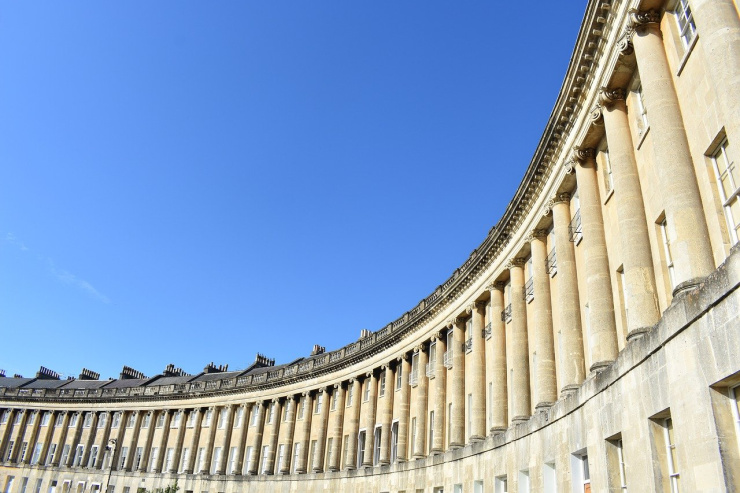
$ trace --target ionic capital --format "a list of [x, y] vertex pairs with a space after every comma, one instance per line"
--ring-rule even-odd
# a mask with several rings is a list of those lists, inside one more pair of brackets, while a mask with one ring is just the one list
[[481, 301], [475, 301], [471, 303], [466, 307], [466, 312], [467, 314], [471, 314], [475, 309], [479, 310], [485, 307], [485, 303]]
[[592, 125], [599, 126], [603, 126], [603, 108], [601, 104], [597, 104], [589, 111], [589, 118]]
[[565, 192], [563, 193], [557, 194], [550, 202], [554, 205], [560, 203], [566, 203], [566, 204], [570, 202], [571, 197], [570, 193]]
[[448, 320], [447, 319], [446, 326], [450, 327], [454, 327], [457, 322], [458, 322], [458, 318], [455, 317]]
[[508, 260], [505, 266], [506, 270], [510, 270], [516, 267], [520, 268], [526, 263], [526, 259], [520, 257], [516, 257]]
[[605, 87], [601, 87], [598, 98], [601, 105], [607, 108], [612, 107], [616, 102], [621, 101], [625, 101], [626, 97], [626, 92], [624, 88], [619, 88], [609, 89]]
[[[543, 240], [547, 235], [547, 229], [533, 229], [527, 234], [526, 239], [527, 243], [531, 243], [536, 240]], [[501, 290], [503, 290], [504, 283], [501, 283]]]
[[573, 149], [573, 159], [583, 166], [589, 163], [593, 162], [597, 151], [593, 148], [582, 148], [576, 145]]
[[661, 16], [660, 10], [655, 9], [644, 11], [639, 11], [634, 9], [629, 11], [629, 18], [627, 26], [618, 43], [618, 50], [624, 55], [631, 55], [634, 50], [632, 39], [636, 32], [645, 28], [650, 25], [655, 25], [659, 24]]
[[563, 168], [564, 166], [565, 173], [569, 175], [574, 173], [575, 169], [575, 163], [573, 159], [567, 159], [563, 164]]

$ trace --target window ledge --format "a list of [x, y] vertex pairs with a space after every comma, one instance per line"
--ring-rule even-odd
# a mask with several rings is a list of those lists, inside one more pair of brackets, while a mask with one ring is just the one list
[[686, 64], [688, 59], [693, 51], [696, 45], [699, 38], [698, 32], [687, 47], [685, 52], [679, 63], [676, 75], [677, 77], [680, 76]]
[[603, 205], [606, 205], [614, 194], [614, 187], [612, 187], [611, 190], [608, 191], [605, 198], [603, 202]]
[[650, 126], [648, 125], [642, 134], [638, 134], [638, 137], [636, 145], [636, 150], [640, 149], [644, 141], [650, 130]]

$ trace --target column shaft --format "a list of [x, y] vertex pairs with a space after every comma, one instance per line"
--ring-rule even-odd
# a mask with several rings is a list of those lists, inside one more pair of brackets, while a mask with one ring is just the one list
[[268, 440], [268, 447], [267, 456], [265, 459], [265, 470], [266, 474], [271, 475], [275, 473], [276, 463], [275, 465], [281, 419], [282, 411], [282, 402], [278, 399], [274, 399], [271, 404], [273, 407], [273, 421]]
[[304, 411], [303, 422], [301, 428], [299, 441], [301, 444], [296, 466], [296, 472], [300, 474], [306, 473], [308, 469], [307, 464], [307, 459], [310, 449], [310, 434], [313, 411], [313, 403], [312, 394], [308, 392], [303, 394], [304, 404]]
[[260, 402], [255, 404], [255, 409], [253, 412], [257, 412], [257, 421], [252, 438], [252, 448], [249, 460], [250, 466], [248, 472], [247, 470], [248, 475], [255, 475], [259, 473], [259, 465], [261, 454], [262, 441], [264, 432], [264, 428], [266, 420], [266, 408], [267, 406], [265, 402]]
[[452, 395], [451, 432], [450, 448], [458, 448], [464, 446], [466, 442], [465, 437], [465, 353], [464, 349], [465, 333], [465, 321], [459, 318], [454, 321], [455, 325], [453, 333], [453, 347], [446, 350], [452, 351], [453, 364], [452, 369]]
[[193, 474], [195, 467], [195, 463], [197, 456], [203, 417], [202, 411], [199, 407], [191, 411], [195, 413], [194, 426], [190, 444], [190, 453], [188, 458], [188, 462], [185, 467], [185, 474]]
[[614, 183], [617, 219], [619, 226], [619, 231], [624, 280], [625, 308], [627, 323], [628, 339], [644, 333], [661, 318], [658, 309], [654, 271], [645, 209], [629, 125], [626, 105], [622, 93], [622, 98], [606, 105], [603, 111], [604, 126], [609, 147], [609, 155]]
[[410, 388], [408, 381], [411, 370], [411, 366], [408, 354], [405, 354], [397, 361], [400, 366], [402, 374], [401, 382], [400, 397], [398, 401], [398, 429], [397, 458], [400, 463], [410, 459], [411, 455], [409, 452], [408, 441], [408, 432], [410, 412]]
[[570, 199], [570, 194], [560, 194], [552, 206], [554, 227], [558, 290], [557, 303], [562, 352], [559, 356], [561, 383], [561, 393], [567, 393], [578, 388], [585, 378], [584, 355], [580, 311], [580, 304], [576, 268], [574, 246], [570, 240], [569, 225], [571, 220], [569, 203]]
[[480, 441], [486, 438], [486, 399], [485, 376], [485, 349], [484, 326], [486, 302], [476, 302], [469, 308], [472, 318], [472, 334], [467, 334], [468, 338], [472, 340], [472, 350], [469, 356], [471, 360], [471, 377], [472, 387], [469, 391], [472, 395], [472, 399], [470, 441]]
[[177, 473], [182, 454], [182, 450], [184, 442], [185, 432], [187, 428], [187, 416], [183, 409], [175, 412], [180, 413], [179, 425], [174, 450], [173, 459], [170, 469], [164, 472], [171, 474]]
[[444, 365], [444, 354], [447, 350], [446, 343], [446, 339], [440, 331], [436, 336], [435, 349], [436, 353], [435, 358], [435, 366], [434, 370], [435, 374], [435, 399], [432, 405], [435, 416], [433, 434], [433, 441], [430, 445], [432, 453], [443, 453], [445, 448], [444, 430], [446, 410], [446, 384], [447, 380], [446, 369]]
[[348, 441], [345, 467], [349, 469], [355, 469], [357, 464], [357, 452], [359, 425], [360, 421], [361, 391], [361, 382], [357, 379], [353, 379], [350, 383], [352, 386], [352, 400], [349, 412], [348, 429]]
[[654, 164], [662, 189], [661, 195], [665, 209], [668, 236], [674, 263], [674, 291], [677, 295], [682, 289], [696, 286], [703, 278], [714, 270], [714, 261], [696, 176], [676, 92], [664, 48], [659, 23], [650, 22], [638, 26], [632, 39], [644, 94], [648, 120], [653, 134], [651, 139], [654, 156]]
[[328, 471], [339, 471], [341, 467], [341, 450], [343, 434], [343, 425], [345, 406], [345, 390], [342, 384], [334, 385], [334, 391], [336, 394], [336, 408], [331, 425], [331, 430], [332, 446], [330, 452], [330, 460], [327, 466]]
[[506, 347], [505, 323], [500, 315], [504, 309], [503, 283], [495, 282], [488, 287], [490, 295], [491, 311], [491, 337], [488, 342], [487, 363], [491, 381], [491, 432], [495, 434], [505, 432], [508, 427], [507, 392]]
[[533, 323], [536, 364], [533, 369], [536, 388], [533, 396], [536, 408], [550, 407], [557, 399], [557, 384], [556, 379], [550, 283], [550, 278], [546, 271], [547, 250], [546, 245], [546, 232], [538, 230], [533, 233], [530, 241], [534, 295], [533, 306]]
[[617, 358], [618, 350], [616, 324], [603, 217], [602, 212], [593, 149], [579, 151], [583, 159], [575, 166], [580, 200], [580, 209], [583, 235], [584, 263], [587, 267], [586, 272], [587, 297], [589, 309], [588, 334], [591, 359], [590, 371], [597, 372], [602, 370]]
[[530, 387], [529, 382], [529, 358], [526, 303], [524, 297], [524, 283], [523, 260], [515, 259], [509, 267], [510, 278], [512, 319], [510, 325], [510, 332], [511, 340], [508, 366], [513, 371], [511, 379], [512, 409], [512, 423], [526, 422], [531, 414]]
[[395, 373], [392, 365], [388, 364], [384, 368], [380, 370], [385, 372], [385, 389], [384, 394], [381, 398], [380, 423], [381, 421], [381, 438], [379, 464], [383, 465], [390, 464], [390, 454], [391, 432], [393, 412], [394, 391], [395, 379]]
[[311, 466], [312, 472], [323, 472], [324, 468], [324, 459], [326, 447], [327, 437], [328, 420], [330, 407], [330, 401], [331, 395], [328, 387], [319, 391], [323, 395], [321, 408], [319, 413], [314, 421], [314, 424], [317, 428], [317, 445], [313, 463]]

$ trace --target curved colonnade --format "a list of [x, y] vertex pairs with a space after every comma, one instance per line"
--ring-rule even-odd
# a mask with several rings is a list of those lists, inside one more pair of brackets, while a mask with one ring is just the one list
[[185, 492], [245, 491], [591, 491], [621, 491], [721, 490], [739, 484], [736, 384], [740, 383], [740, 293], [740, 254], [735, 252], [740, 214], [734, 141], [740, 140], [740, 21], [733, 0], [589, 1], [566, 78], [540, 144], [505, 215], [463, 265], [446, 282], [399, 319], [345, 347], [329, 353], [317, 346], [312, 356], [281, 366], [259, 354], [253, 366], [237, 372], [210, 365], [199, 375], [189, 375], [171, 366], [152, 379], [126, 367], [118, 380], [99, 380], [99, 375], [85, 369], [78, 380], [65, 381], [43, 366], [36, 378], [0, 377], [0, 487], [8, 493], [92, 493], [163, 487], [176, 481]]

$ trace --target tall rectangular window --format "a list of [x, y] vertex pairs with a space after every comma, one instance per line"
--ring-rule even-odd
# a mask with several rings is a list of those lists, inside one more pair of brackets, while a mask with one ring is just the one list
[[139, 468], [143, 453], [143, 447], [137, 447], [135, 453], [134, 459], [133, 470], [138, 470]]
[[278, 448], [277, 468], [275, 472], [279, 473], [282, 469], [283, 468], [284, 456], [285, 446], [284, 444], [280, 444]]
[[380, 375], [380, 397], [382, 397], [385, 395], [386, 379], [386, 374], [385, 370], [383, 370]]
[[357, 460], [357, 469], [361, 468], [364, 461], [364, 451], [365, 447], [366, 431], [359, 431], [358, 437]]
[[394, 421], [391, 426], [391, 439], [390, 448], [391, 446], [390, 455], [391, 455], [390, 460], [393, 464], [397, 459], [398, 432], [398, 421]]
[[606, 194], [610, 193], [613, 189], [613, 175], [609, 152], [608, 148], [604, 148], [602, 152], [603, 160], [603, 169], [605, 189]]
[[329, 438], [327, 441], [326, 452], [326, 458], [325, 463], [328, 465], [326, 466], [330, 465], [332, 460], [333, 454], [332, 445], [333, 447], [333, 438]]
[[303, 419], [304, 417], [307, 396], [304, 396], [300, 398], [300, 403], [299, 408], [298, 419]]
[[42, 415], [42, 419], [40, 425], [41, 426], [46, 426], [49, 424], [51, 412], [46, 412]]
[[373, 447], [374, 451], [373, 456], [373, 464], [378, 466], [380, 457], [381, 439], [381, 426], [376, 426], [374, 432], [374, 438]]
[[162, 472], [168, 472], [172, 470], [173, 466], [174, 452], [174, 448], [168, 448], [166, 449], [165, 458], [164, 471]]
[[317, 440], [312, 440], [311, 443], [310, 447], [309, 462], [307, 466], [307, 471], [310, 471], [316, 463], [316, 458]]
[[47, 454], [46, 463], [44, 464], [48, 465], [52, 464], [56, 450], [58, 444], [52, 443], [49, 448], [49, 450]]
[[316, 414], [320, 414], [322, 410], [323, 401], [324, 393], [319, 393], [316, 398], [315, 403], [314, 413]]
[[696, 28], [692, 12], [687, 0], [678, 0], [674, 10], [679, 30], [679, 34], [684, 48], [688, 48], [696, 35]]
[[429, 412], [429, 432], [428, 449], [430, 453], [433, 447], [434, 437], [434, 428], [435, 424], [434, 420], [435, 418], [435, 414], [433, 410]]
[[252, 427], [256, 425], [259, 411], [259, 406], [255, 405], [252, 410], [250, 421], [250, 427]]
[[218, 420], [217, 425], [218, 429], [222, 429], [226, 427], [227, 416], [228, 410], [224, 408], [219, 411]]
[[156, 428], [162, 428], [164, 427], [165, 417], [165, 412], [160, 412], [157, 417], [156, 426]]
[[[91, 447], [90, 451], [90, 455], [87, 466], [89, 468], [94, 468], [96, 461], [98, 453], [99, 447], [95, 445]], [[40, 449], [39, 452], [40, 454]]]
[[41, 442], [37, 442], [35, 446], [32, 454], [30, 463], [33, 465], [38, 463], [43, 445], [43, 443]]
[[179, 470], [180, 472], [184, 472], [189, 462], [190, 454], [190, 449], [186, 447], [187, 448], [183, 448], [180, 467]]
[[402, 364], [398, 364], [396, 368], [396, 390], [400, 389], [402, 385], [403, 370], [403, 366]]
[[264, 445], [262, 448], [260, 474], [266, 474], [267, 470], [266, 465], [267, 467], [267, 454], [269, 447], [268, 445]]
[[506, 476], [500, 476], [495, 478], [494, 482], [495, 488], [495, 493], [508, 493], [508, 481]]
[[472, 393], [467, 395], [467, 401], [466, 412], [467, 418], [467, 431], [468, 441], [472, 433]]
[[83, 428], [87, 428], [91, 427], [92, 423], [93, 414], [90, 412], [86, 412], [84, 416]]
[[203, 423], [202, 427], [209, 427], [211, 423], [212, 417], [212, 409], [207, 409], [205, 412]]
[[411, 452], [412, 457], [416, 452], [415, 447], [416, 443], [417, 425], [416, 417], [413, 417], [411, 421], [411, 435], [410, 446], [408, 447]]
[[201, 471], [205, 471], [206, 465], [205, 460], [206, 462], [206, 452], [204, 447], [202, 447], [198, 449], [197, 463], [197, 467], [195, 472], [198, 473]]
[[338, 389], [333, 392], [331, 400], [331, 408], [330, 408], [332, 411], [336, 410], [337, 406], [339, 390], [338, 392]]
[[644, 95], [641, 83], [638, 83], [634, 91], [635, 93], [635, 100], [637, 108], [637, 122], [638, 136], [644, 135], [647, 130], [649, 125], [648, 121]]
[[236, 472], [237, 452], [237, 447], [231, 447], [229, 452], [228, 461], [228, 465], [227, 474], [232, 475]]
[[[128, 455], [128, 447], [125, 446], [121, 448], [119, 467], [117, 468], [121, 469], [125, 469], [126, 462]], [[68, 445], [63, 446], [66, 448], [67, 446]]]
[[244, 472], [245, 475], [250, 471], [252, 470], [252, 465], [253, 453], [252, 455], [253, 450], [253, 446], [247, 446], [246, 451], [245, 458], [246, 456]]
[[269, 405], [268, 412], [268, 418], [267, 420], [268, 424], [272, 424], [274, 419], [275, 406], [276, 404], [277, 403], [273, 402]]
[[76, 447], [72, 465], [74, 467], [79, 467], [81, 464], [84, 452], [84, 445], [80, 444]]
[[671, 244], [669, 238], [667, 224], [667, 220], [664, 218], [659, 224], [659, 226], [663, 243], [664, 255], [670, 283], [671, 288], [675, 288], [675, 280], [674, 265], [671, 250]]
[[159, 448], [154, 446], [151, 450], [149, 466], [149, 470], [150, 472], [155, 470], [157, 464], [159, 452]]
[[294, 444], [294, 454], [291, 466], [292, 472], [295, 473], [297, 467], [300, 451], [300, 442]]
[[367, 402], [369, 399], [370, 393], [371, 379], [369, 378], [364, 382], [363, 387], [363, 402]]
[[216, 474], [220, 467], [222, 452], [222, 447], [214, 447], [211, 468], [211, 474]]
[[670, 480], [671, 493], [679, 493], [679, 473], [678, 462], [676, 452], [675, 439], [672, 421], [670, 417], [663, 420], [662, 424], [664, 432], [664, 436], [668, 469]]
[[721, 202], [723, 206], [731, 244], [737, 244], [740, 236], [740, 174], [735, 163], [731, 159], [727, 151], [729, 146], [728, 140], [725, 138], [719, 145], [715, 152], [711, 156]]
[[241, 428], [243, 421], [244, 412], [244, 408], [243, 407], [239, 407], [236, 412], [235, 420], [234, 424], [234, 428]]
[[354, 386], [355, 385], [351, 384], [348, 386], [347, 395], [347, 402], [346, 407], [348, 407], [352, 406], [353, 398], [353, 392]]

